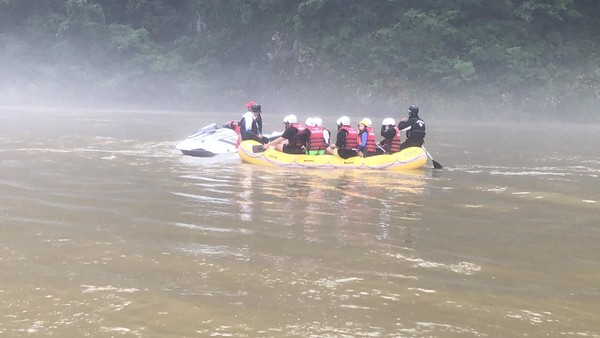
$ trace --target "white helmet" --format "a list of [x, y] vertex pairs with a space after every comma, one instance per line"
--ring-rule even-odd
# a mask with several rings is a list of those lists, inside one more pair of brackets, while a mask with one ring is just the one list
[[316, 126], [316, 123], [315, 118], [310, 117], [306, 119], [305, 124], [307, 126]]
[[295, 115], [291, 114], [284, 117], [283, 122], [286, 123], [292, 124], [297, 123], [297, 117]]
[[350, 121], [349, 117], [345, 116], [341, 116], [336, 122], [337, 125], [343, 125], [350, 126]]
[[314, 119], [316, 126], [317, 126], [321, 127], [323, 123], [322, 119], [319, 117], [315, 117]]
[[396, 124], [394, 119], [392, 118], [385, 118], [382, 122], [382, 126], [390, 125], [394, 126]]

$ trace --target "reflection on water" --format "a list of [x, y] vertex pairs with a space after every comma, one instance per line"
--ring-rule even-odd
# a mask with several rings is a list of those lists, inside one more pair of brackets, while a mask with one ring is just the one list
[[[478, 132], [455, 134], [453, 127], [432, 132], [427, 148], [446, 169], [397, 173], [353, 170], [299, 170], [242, 165], [235, 154], [206, 159], [183, 156], [173, 149], [177, 141], [189, 134], [188, 125], [202, 126], [214, 121], [197, 121], [196, 114], [157, 114], [110, 112], [64, 113], [21, 112], [0, 116], [0, 227], [2, 242], [0, 253], [0, 304], [3, 310], [0, 332], [8, 336], [42, 335], [71, 336], [193, 337], [198, 336], [271, 337], [292, 336], [310, 337], [535, 336], [600, 336], [597, 324], [600, 273], [598, 213], [600, 156], [595, 146], [562, 152], [561, 143], [540, 132], [538, 148], [510, 154], [506, 150], [514, 138], [503, 134], [501, 146], [473, 139]], [[484, 152], [473, 151], [473, 144], [480, 145]]]
[[244, 222], [278, 222], [281, 226], [290, 228], [289, 236], [299, 236], [299, 232], [310, 241], [323, 241], [318, 235], [323, 236], [324, 224], [330, 225], [339, 241], [365, 236], [352, 231], [364, 232], [360, 227], [371, 228], [375, 225], [382, 233], [375, 236], [381, 240], [389, 237], [389, 228], [393, 219], [420, 220], [418, 196], [424, 193], [425, 181], [425, 171], [418, 171], [403, 173], [371, 172], [356, 170], [333, 170], [327, 171], [268, 168], [242, 164], [236, 172], [231, 174], [238, 176], [241, 190], [238, 201], [240, 212], [240, 220]]
[[253, 196], [254, 177], [252, 176], [252, 172], [250, 172], [245, 168], [241, 168], [239, 176], [239, 184], [242, 190], [239, 196], [238, 202], [240, 207], [239, 213], [241, 221], [248, 222], [252, 222], [253, 218], [252, 219]]

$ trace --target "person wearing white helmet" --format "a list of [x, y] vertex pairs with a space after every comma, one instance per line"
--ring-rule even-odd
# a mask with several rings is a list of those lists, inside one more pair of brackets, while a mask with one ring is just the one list
[[371, 127], [372, 121], [368, 118], [363, 118], [358, 124], [358, 140], [359, 144], [357, 148], [357, 154], [362, 157], [366, 157], [371, 155], [375, 155], [377, 150], [377, 146], [376, 142], [375, 135]]
[[284, 117], [283, 122], [285, 125], [285, 129], [282, 135], [273, 140], [270, 141], [263, 145], [263, 149], [267, 149], [271, 146], [274, 146], [276, 150], [286, 153], [293, 154], [306, 154], [306, 144], [307, 140], [310, 136], [310, 132], [303, 124], [298, 123], [296, 115], [291, 114]]
[[307, 118], [306, 123], [306, 128], [310, 131], [310, 135], [307, 140], [306, 146], [307, 154], [312, 155], [320, 155], [325, 154], [325, 149], [327, 146], [324, 136], [324, 128], [317, 125], [317, 118]]
[[401, 142], [400, 131], [396, 126], [396, 121], [392, 118], [386, 118], [382, 120], [381, 135], [384, 139], [379, 143], [378, 153], [386, 153], [390, 154], [395, 153], [400, 151], [400, 146]]
[[331, 132], [326, 128], [324, 128], [322, 119], [320, 117], [316, 117], [314, 118], [317, 126], [319, 127], [323, 127], [323, 135], [325, 142], [327, 146], [329, 145], [331, 136]]
[[316, 126], [316, 122], [314, 118], [310, 117], [308, 117], [305, 121], [305, 126], [308, 127]]
[[330, 145], [326, 150], [328, 154], [338, 156], [345, 159], [352, 157], [357, 156], [356, 149], [358, 145], [357, 138], [357, 132], [351, 127], [350, 123], [350, 119], [346, 116], [341, 116], [336, 122], [338, 129], [337, 135], [335, 143]]

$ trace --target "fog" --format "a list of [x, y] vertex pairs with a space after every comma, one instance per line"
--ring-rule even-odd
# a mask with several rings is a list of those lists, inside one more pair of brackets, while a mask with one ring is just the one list
[[319, 116], [331, 118], [343, 115], [366, 116], [377, 119], [390, 116], [397, 119], [405, 115], [406, 109], [411, 104], [420, 105], [423, 119], [432, 118], [462, 120], [511, 121], [599, 122], [597, 98], [570, 98], [584, 108], [565, 112], [548, 106], [546, 93], [539, 89], [524, 89], [518, 92], [520, 105], [516, 106], [499, 91], [486, 97], [474, 94], [468, 86], [460, 89], [461, 93], [445, 93], [433, 88], [412, 88], [410, 80], [404, 84], [406, 91], [386, 94], [371, 89], [354, 87], [343, 81], [344, 76], [319, 78], [313, 74], [310, 79], [290, 74], [275, 74], [267, 63], [263, 71], [246, 71], [255, 62], [249, 59], [248, 64], [224, 64], [205, 72], [200, 70], [194, 75], [176, 71], [144, 72], [116, 56], [99, 62], [86, 59], [90, 46], [80, 45], [77, 49], [67, 48], [63, 53], [34, 48], [21, 40], [0, 35], [0, 42], [3, 47], [0, 54], [0, 107], [41, 107], [77, 109], [134, 109], [172, 111], [204, 111], [242, 114], [245, 103], [250, 100], [260, 103], [267, 118], [281, 118], [291, 112], [300, 116]]

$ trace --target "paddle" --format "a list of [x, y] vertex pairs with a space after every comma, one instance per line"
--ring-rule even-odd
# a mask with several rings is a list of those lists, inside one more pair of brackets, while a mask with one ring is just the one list
[[388, 154], [388, 152], [378, 144], [376, 144], [379, 149], [383, 151], [384, 154]]
[[430, 154], [426, 149], [427, 148], [423, 147], [422, 148], [425, 152], [429, 158], [432, 162], [435, 169], [441, 169], [443, 168], [441, 164], [433, 159], [433, 158]]
[[263, 145], [253, 145], [252, 148], [253, 153], [258, 153], [263, 152], [266, 150], [263, 147]]

